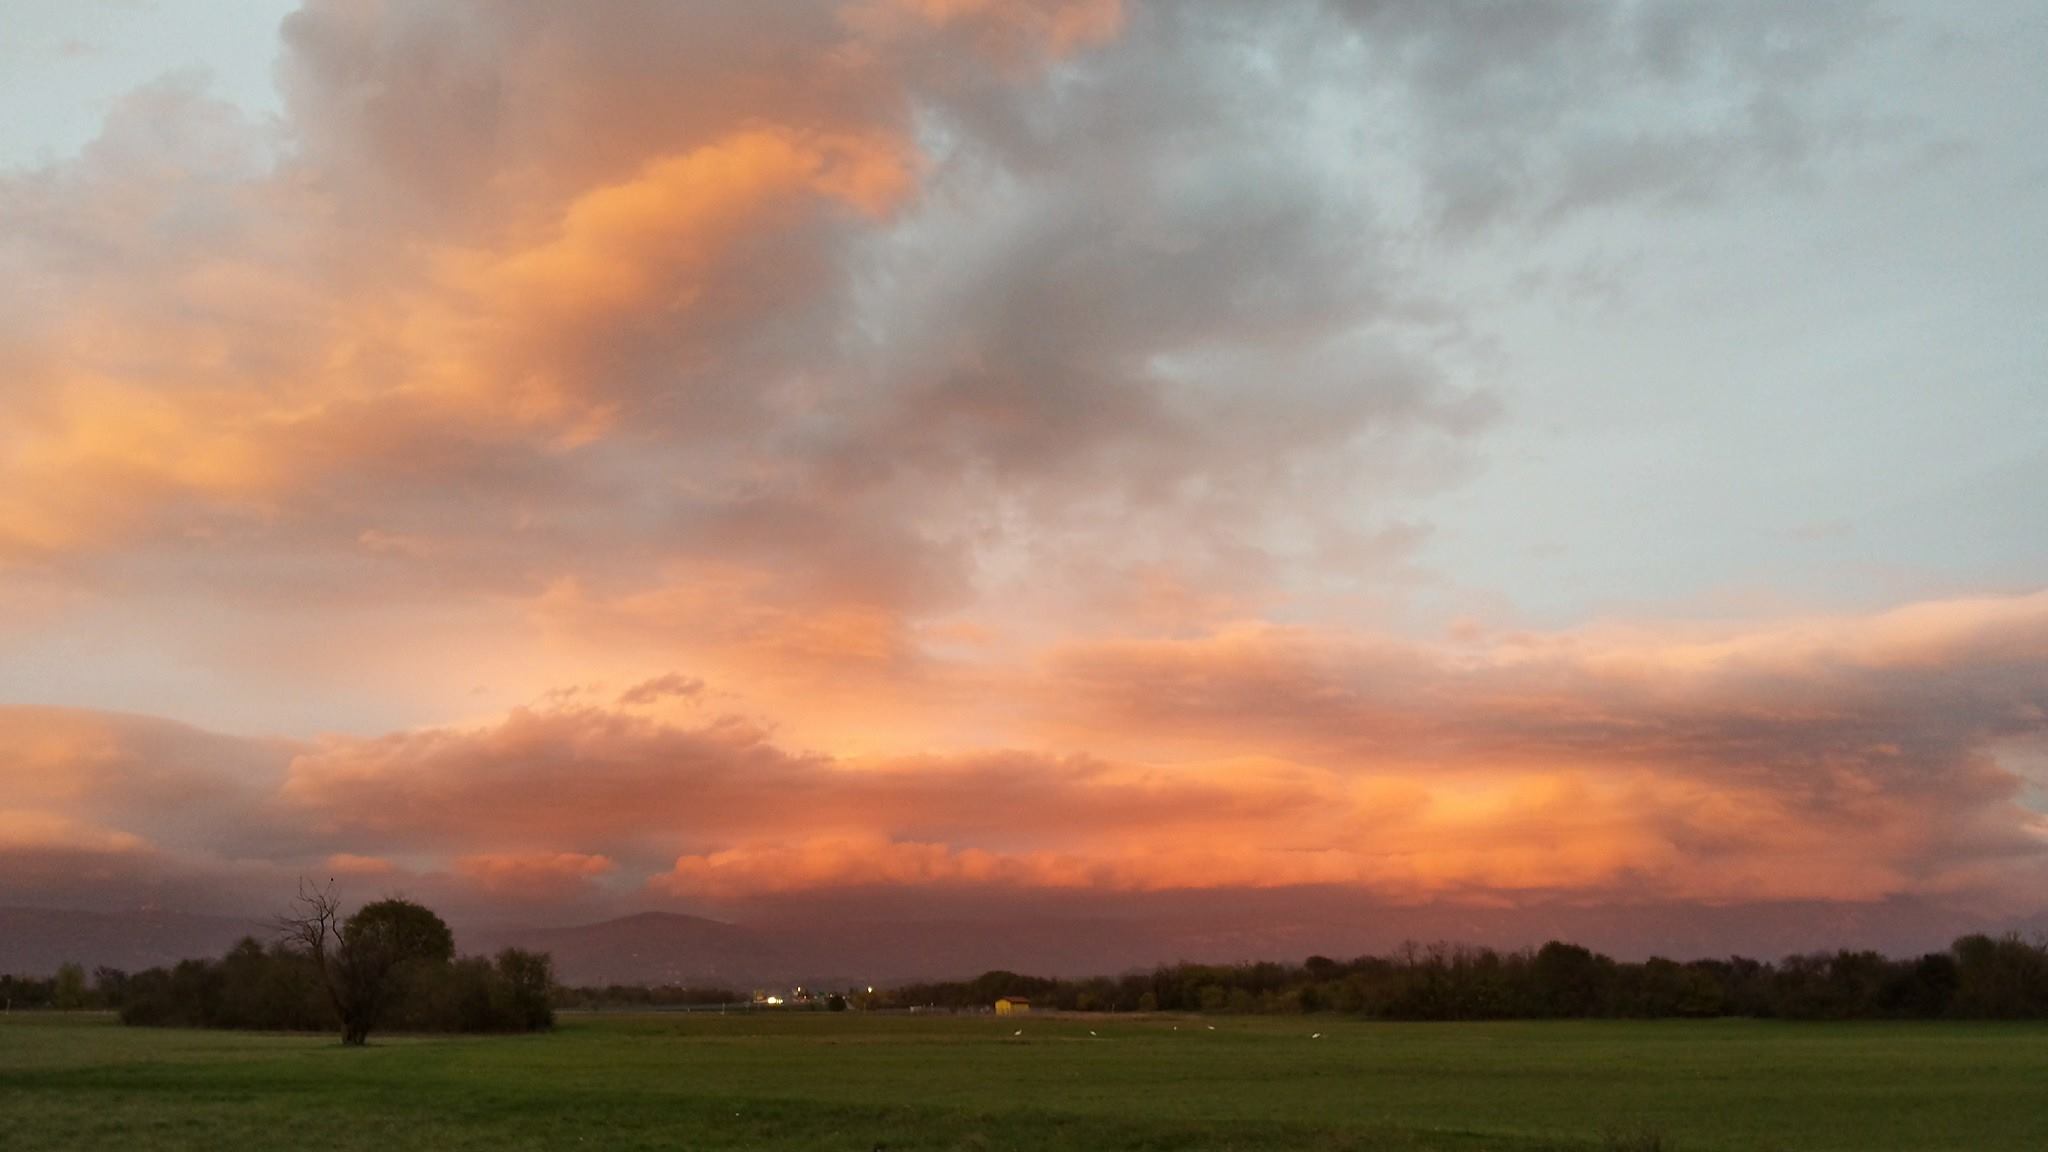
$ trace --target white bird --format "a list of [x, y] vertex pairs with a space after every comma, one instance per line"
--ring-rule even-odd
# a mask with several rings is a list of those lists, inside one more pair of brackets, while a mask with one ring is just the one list
[[1094, 1030], [1090, 1030], [1089, 1033], [1090, 1036], [1097, 1036], [1097, 1034]]
[[1216, 1030], [1214, 1025], [1210, 1025], [1206, 1027], [1211, 1031]]
[[1013, 1033], [1013, 1036], [1021, 1037], [1023, 1033], [1022, 1034], [1021, 1028]]
[[1318, 1039], [1322, 1037], [1322, 1033], [1318, 1032], [1311, 1035], [1311, 1039]]

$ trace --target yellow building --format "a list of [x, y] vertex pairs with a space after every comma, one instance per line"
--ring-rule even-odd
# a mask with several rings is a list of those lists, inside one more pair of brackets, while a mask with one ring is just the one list
[[1031, 1003], [1029, 999], [1021, 997], [1002, 997], [995, 1002], [995, 1013], [1000, 1016], [1027, 1014], [1031, 1012]]

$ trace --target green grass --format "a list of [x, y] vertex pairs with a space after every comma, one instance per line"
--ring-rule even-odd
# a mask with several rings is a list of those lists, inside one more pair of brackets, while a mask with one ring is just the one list
[[1368, 1024], [1327, 1019], [1033, 1019], [869, 1017], [851, 1013], [774, 1016], [569, 1016], [554, 1035], [478, 1038], [376, 1037], [368, 1050], [345, 1050], [330, 1038], [122, 1028], [105, 1018], [23, 1014], [0, 1017], [0, 1148], [9, 1149], [537, 1149], [1027, 1149], [1622, 1150], [2036, 1150], [2048, 1147], [2048, 1027], [1932, 1024], [1793, 1025], [1755, 1022]]

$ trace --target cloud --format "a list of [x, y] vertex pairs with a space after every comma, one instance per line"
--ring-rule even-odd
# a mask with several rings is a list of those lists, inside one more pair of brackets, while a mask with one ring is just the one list
[[76, 709], [0, 706], [0, 774], [7, 795], [0, 808], [63, 814], [72, 819], [113, 829], [101, 838], [126, 836], [126, 830], [146, 824], [148, 842], [172, 850], [212, 847], [221, 828], [238, 828], [237, 846], [260, 852], [274, 848], [278, 831], [263, 815], [280, 782], [293, 745], [289, 742], [217, 735], [164, 720]]
[[[120, 637], [163, 665], [127, 695], [221, 727], [264, 727], [263, 708], [363, 732], [463, 715], [477, 686], [496, 710], [566, 681], [633, 682], [687, 665], [801, 744], [879, 752], [878, 697], [919, 688], [933, 704], [901, 730], [942, 744], [1003, 706], [984, 702], [1042, 635], [1125, 635], [1133, 617], [1166, 636], [1256, 617], [1344, 619], [1359, 595], [1411, 581], [1431, 528], [1407, 503], [1458, 482], [1505, 411], [1486, 382], [1454, 368], [1481, 320], [1443, 292], [1437, 258], [1459, 243], [1439, 158], [1501, 108], [1500, 145], [1538, 157], [1571, 151], [1633, 97], [1723, 86], [1802, 124], [1802, 69], [1826, 70], [1817, 42], [1855, 20], [1742, 13], [1664, 21], [1598, 6], [1500, 18], [1302, 2], [1254, 14], [1228, 4], [798, 2], [768, 10], [630, 2], [591, 12], [468, 3], [409, 9], [314, 1], [284, 23], [281, 119], [255, 122], [181, 78], [133, 94], [79, 159], [0, 181], [0, 605], [54, 585], [70, 592], [19, 669], [65, 663], [79, 636]], [[1752, 151], [1751, 118], [1735, 111], [1637, 137], [1677, 149], [1704, 137]], [[1460, 54], [1481, 62], [1470, 108], [1440, 61]], [[1534, 219], [1558, 195], [1533, 193], [1495, 215]], [[1605, 202], [1655, 202], [1626, 181]]]
[[45, 852], [51, 850], [123, 855], [140, 851], [148, 846], [142, 839], [132, 834], [88, 825], [61, 815], [30, 810], [13, 809], [0, 811], [0, 852]]
[[1862, 3], [1721, 6], [1535, 3], [1504, 10], [1433, 11], [1424, 6], [1345, 0], [1331, 7], [1358, 32], [1353, 48], [1403, 93], [1406, 106], [1423, 126], [1430, 145], [1417, 164], [1423, 213], [1452, 234], [1470, 234], [1515, 221], [1561, 222], [1585, 213], [1707, 201], [1760, 172], [1794, 169], [1857, 125], [1831, 121], [1805, 110], [1802, 98], [1874, 31], [1873, 6]]
[[1965, 891], [2018, 901], [2041, 871], [2038, 741], [2048, 706], [2048, 602], [2041, 594], [1934, 600], [1873, 614], [1708, 625], [1661, 619], [1527, 631], [1473, 626], [1439, 646], [1380, 625], [1404, 595], [1462, 595], [1424, 565], [1434, 526], [1417, 504], [1470, 476], [1504, 421], [1572, 419], [1505, 403], [1487, 298], [1458, 281], [1476, 252], [1490, 281], [1553, 273], [1552, 241], [1588, 221], [1653, 221], [1799, 175], [1857, 134], [1855, 117], [1817, 95], [1873, 28], [1857, 6], [1116, 3], [1112, 0], [832, 0], [766, 5], [374, 5], [314, 0], [285, 22], [281, 119], [258, 123], [176, 77], [129, 96], [78, 159], [0, 179], [0, 676], [50, 698], [205, 716], [252, 739], [100, 708], [0, 708], [0, 880], [10, 893], [255, 892], [320, 869], [488, 906], [655, 898], [705, 904], [867, 888], [1133, 893], [1332, 885], [1405, 900], [1876, 898]]
[[590, 882], [614, 870], [616, 865], [607, 857], [576, 853], [533, 853], [529, 854], [480, 854], [461, 857], [454, 862], [455, 873], [490, 895], [512, 899], [545, 902], [582, 891]]
[[326, 867], [336, 875], [354, 878], [383, 877], [394, 875], [398, 870], [397, 865], [385, 858], [347, 853], [336, 853], [327, 857]]
[[[1347, 563], [1395, 524], [1373, 501], [1442, 484], [1462, 467], [1460, 445], [1496, 408], [1422, 355], [1466, 324], [1399, 250], [1400, 185], [1343, 159], [1369, 108], [1332, 101], [1361, 81], [1401, 96], [1420, 133], [1383, 157], [1440, 186], [1438, 148], [1475, 148], [1475, 122], [1512, 156], [1568, 155], [1631, 95], [1733, 85], [1747, 102], [1701, 129], [1627, 137], [1726, 170], [1723, 136], [1748, 150], [1760, 107], [1795, 125], [1800, 78], [1825, 68], [1841, 15], [1661, 16], [1585, 5], [1496, 16], [1303, 3], [1253, 17], [1224, 5], [947, 2], [780, 5], [773, 15], [628, 2], [587, 14], [460, 3], [424, 11], [312, 2], [285, 22], [286, 120], [260, 126], [181, 81], [138, 92], [78, 162], [5, 180], [10, 279], [33, 286], [0, 345], [11, 388], [0, 548], [15, 563], [80, 565], [109, 552], [178, 555], [184, 541], [340, 563], [366, 546], [413, 583], [589, 581], [655, 587], [661, 568], [737, 549], [793, 580], [866, 579], [860, 598], [894, 612], [956, 607], [974, 588], [1007, 594], [1019, 570], [1072, 572], [1066, 604], [1107, 571], [1162, 571], [1243, 593], [1271, 594], [1300, 564]], [[1611, 190], [1528, 199], [1655, 199], [1662, 191], [1610, 180]], [[1477, 61], [1470, 86], [1447, 80], [1448, 60]]]
[[618, 702], [621, 706], [648, 705], [670, 697], [694, 698], [704, 690], [704, 682], [699, 679], [675, 673], [671, 673], [639, 683], [619, 695]]
[[[276, 876], [317, 863], [358, 875], [404, 875], [482, 900], [579, 901], [606, 889], [723, 905], [811, 892], [876, 888], [1062, 890], [1091, 894], [1337, 886], [1396, 901], [1879, 899], [1935, 895], [2024, 905], [2048, 858], [2028, 789], [2040, 787], [2038, 747], [2048, 733], [2048, 594], [1915, 604], [1868, 616], [1785, 620], [1680, 637], [1641, 624], [1511, 636], [1482, 651], [1256, 628], [1179, 641], [1094, 642], [1049, 653], [1033, 691], [1039, 747], [1089, 746], [1085, 755], [1018, 749], [845, 757], [788, 750], [763, 725], [728, 715], [687, 724], [567, 700], [483, 724], [269, 746], [126, 718], [47, 710], [8, 711], [17, 785], [2, 828], [15, 849], [122, 857], [151, 847], [172, 867], [220, 870], [255, 858]], [[135, 802], [153, 789], [207, 788], [211, 763], [182, 750], [197, 746], [268, 766], [269, 788], [205, 808]], [[665, 677], [627, 694], [700, 693], [697, 681]]]
[[[651, 879], [653, 888], [677, 896], [729, 901], [771, 895], [877, 887], [1068, 890], [1085, 894], [1331, 886], [1361, 890], [1397, 903], [1440, 899], [1494, 903], [1533, 899], [1761, 901], [1797, 899], [1875, 900], [1899, 892], [1908, 881], [1869, 844], [1851, 845], [1843, 828], [1814, 827], [1767, 794], [1674, 785], [1645, 774], [1621, 780], [1560, 768], [1446, 786], [1412, 776], [1319, 796], [1268, 797], [1263, 806], [1295, 809], [1290, 822], [1212, 815], [1200, 836], [1165, 821], [1134, 820], [1104, 842], [1062, 850], [1003, 851], [871, 836], [757, 844], [679, 857], [671, 871]], [[1893, 810], [1887, 823], [1903, 823], [1907, 813]], [[1085, 789], [1065, 801], [1086, 803]]]

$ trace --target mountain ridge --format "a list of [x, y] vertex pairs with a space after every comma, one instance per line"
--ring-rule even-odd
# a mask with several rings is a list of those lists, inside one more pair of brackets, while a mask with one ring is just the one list
[[[1736, 953], [1769, 959], [1795, 952], [1848, 948], [1906, 955], [1943, 948], [1956, 937], [1973, 931], [2043, 933], [2048, 917], [1990, 920], [1906, 900], [1859, 905], [1772, 904], [1494, 909], [1447, 906], [1403, 908], [1305, 900], [1275, 903], [1270, 913], [1165, 901], [1157, 915], [1062, 915], [1038, 908], [968, 917], [861, 919], [812, 914], [736, 922], [656, 909], [564, 925], [454, 924], [458, 945], [463, 952], [488, 953], [513, 946], [549, 952], [565, 984], [715, 984], [739, 990], [795, 984], [846, 986], [967, 977], [996, 968], [1063, 977], [1108, 974], [1182, 961], [1225, 963], [1392, 952], [1407, 942], [1446, 941], [1511, 949], [1563, 938], [1626, 959], [1658, 954], [1684, 959]], [[244, 935], [270, 938], [263, 919], [148, 909], [115, 913], [0, 905], [0, 973], [47, 975], [65, 961], [135, 970], [195, 956], [218, 956]]]

